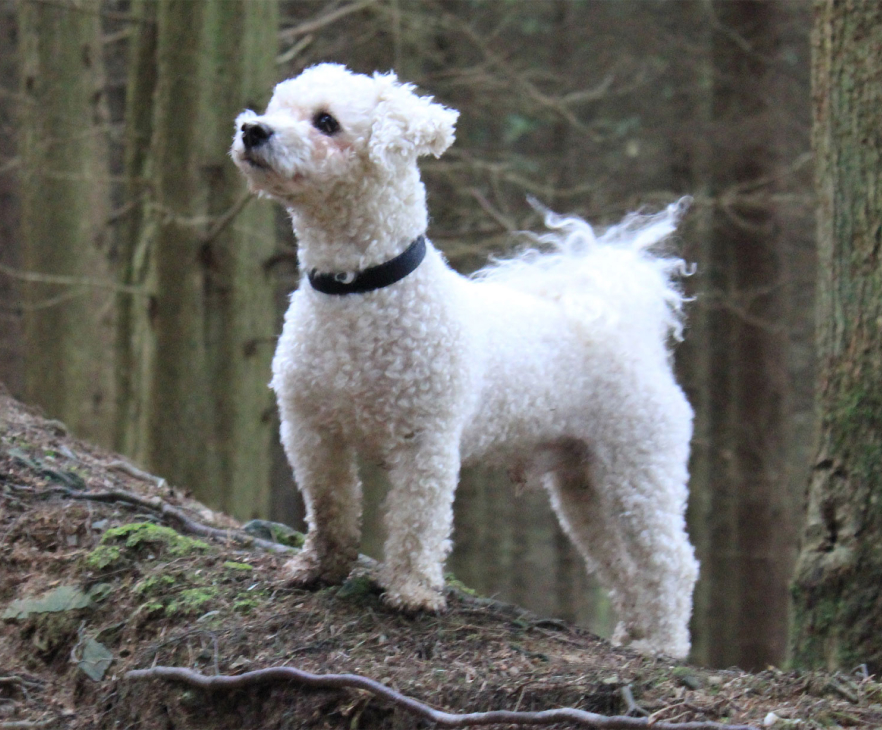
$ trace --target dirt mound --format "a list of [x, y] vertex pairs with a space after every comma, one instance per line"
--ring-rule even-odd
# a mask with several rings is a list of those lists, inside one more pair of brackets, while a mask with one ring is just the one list
[[449, 611], [442, 615], [406, 616], [385, 608], [367, 566], [344, 586], [309, 591], [286, 588], [279, 577], [287, 546], [249, 536], [231, 519], [211, 511], [163, 481], [137, 471], [119, 457], [70, 438], [62, 424], [45, 420], [0, 392], [0, 660], [0, 728], [409, 728], [428, 725], [387, 701], [356, 689], [309, 689], [290, 683], [264, 683], [237, 690], [207, 691], [158, 679], [133, 681], [125, 672], [160, 665], [187, 667], [208, 675], [233, 675], [285, 664], [317, 673], [353, 673], [372, 678], [404, 694], [454, 713], [503, 709], [527, 711], [569, 706], [607, 715], [626, 714], [659, 722], [711, 721], [785, 726], [882, 725], [882, 687], [869, 676], [768, 671], [760, 674], [701, 669], [618, 650], [581, 629], [475, 596], [452, 581]]

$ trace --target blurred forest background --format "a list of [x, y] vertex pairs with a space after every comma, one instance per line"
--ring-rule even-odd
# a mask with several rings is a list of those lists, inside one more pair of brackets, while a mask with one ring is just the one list
[[[391, 69], [461, 113], [455, 147], [423, 165], [432, 218], [429, 235], [462, 273], [518, 244], [514, 232], [540, 225], [525, 199], [528, 193], [560, 212], [575, 212], [602, 226], [637, 208], [656, 209], [687, 193], [695, 200], [678, 242], [684, 257], [696, 263], [686, 342], [676, 354], [680, 378], [697, 413], [688, 522], [702, 565], [693, 629], [696, 662], [753, 669], [784, 660], [790, 581], [813, 443], [813, 307], [815, 264], [809, 77], [810, 2], [796, 0], [0, 0], [0, 379], [16, 396], [64, 422], [79, 436], [119, 450], [143, 467], [243, 520], [258, 516], [301, 526], [302, 510], [280, 447], [268, 368], [287, 295], [297, 284], [296, 245], [283, 210], [251, 198], [227, 156], [234, 116], [245, 107], [263, 109], [274, 83], [320, 61], [339, 61], [361, 72]], [[448, 568], [478, 591], [609, 632], [615, 620], [556, 524], [543, 493], [515, 493], [503, 474], [477, 470], [464, 474], [456, 503], [455, 549]], [[368, 465], [365, 553], [381, 557], [379, 521], [382, 481]]]

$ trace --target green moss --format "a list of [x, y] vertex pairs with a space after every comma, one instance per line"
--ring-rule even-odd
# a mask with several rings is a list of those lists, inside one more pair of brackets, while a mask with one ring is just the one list
[[165, 526], [147, 522], [131, 523], [107, 530], [102, 538], [102, 543], [124, 539], [126, 547], [135, 549], [144, 545], [161, 546], [172, 556], [181, 556], [196, 551], [203, 551], [208, 549], [209, 545], [203, 541], [183, 536], [173, 529]]
[[231, 561], [227, 561], [223, 563], [223, 567], [231, 570], [244, 572], [248, 572], [253, 571], [254, 567], [248, 564]]
[[102, 570], [116, 563], [121, 557], [121, 551], [119, 547], [111, 545], [98, 545], [86, 558], [86, 563], [88, 567], [98, 570]]
[[469, 596], [476, 597], [479, 595], [475, 590], [467, 586], [461, 581], [457, 579], [453, 573], [445, 573], [445, 579], [447, 586]]
[[156, 601], [150, 601], [138, 607], [138, 612], [148, 615], [161, 612], [165, 610], [165, 606], [161, 603]]
[[147, 547], [164, 552], [167, 556], [178, 557], [198, 551], [209, 550], [209, 545], [203, 541], [183, 536], [171, 528], [147, 522], [126, 524], [107, 530], [102, 537], [101, 542], [86, 558], [86, 563], [90, 568], [102, 570], [114, 565], [123, 558], [123, 551], [120, 544], [133, 551]]
[[848, 464], [849, 471], [857, 471], [861, 477], [872, 479], [873, 483], [878, 483], [879, 466], [882, 462], [882, 441], [878, 438], [882, 430], [882, 391], [874, 387], [867, 388], [865, 383], [860, 382], [849, 385], [841, 385], [842, 390], [838, 395], [838, 400], [830, 410], [827, 420], [833, 440], [834, 453], [839, 456], [851, 455]]
[[374, 583], [366, 576], [361, 576], [346, 580], [337, 592], [337, 597], [342, 598], [355, 599], [362, 598], [371, 594], [375, 589]]
[[867, 570], [865, 561], [859, 574], [851, 572], [847, 580], [835, 580], [807, 588], [797, 585], [793, 589], [793, 608], [791, 660], [793, 666], [803, 668], [837, 669], [848, 668], [864, 663], [874, 665], [879, 655], [878, 638], [882, 625], [876, 607], [878, 603], [878, 587], [882, 578], [878, 570]]
[[689, 667], [683, 666], [679, 666], [672, 669], [672, 674], [678, 681], [678, 683], [687, 688], [693, 690], [701, 689], [704, 685], [703, 679], [697, 673]]
[[166, 606], [165, 610], [168, 615], [188, 615], [203, 612], [210, 603], [217, 595], [217, 589], [207, 586], [182, 590], [177, 597]]
[[162, 574], [160, 575], [152, 575], [140, 581], [134, 586], [133, 591], [140, 595], [149, 595], [161, 591], [165, 588], [170, 587], [176, 583], [176, 578], [171, 575]]
[[249, 613], [260, 607], [263, 602], [260, 597], [249, 594], [240, 594], [232, 604], [233, 610], [240, 613]]

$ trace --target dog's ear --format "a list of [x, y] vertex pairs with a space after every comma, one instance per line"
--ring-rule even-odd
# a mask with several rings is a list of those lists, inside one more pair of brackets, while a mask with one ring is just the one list
[[395, 161], [430, 154], [438, 157], [453, 143], [455, 136], [455, 124], [460, 112], [432, 101], [432, 97], [421, 97], [416, 94], [412, 85], [398, 83], [394, 73], [374, 75], [375, 81], [381, 86], [374, 115], [369, 146], [371, 158], [379, 164], [390, 168]]

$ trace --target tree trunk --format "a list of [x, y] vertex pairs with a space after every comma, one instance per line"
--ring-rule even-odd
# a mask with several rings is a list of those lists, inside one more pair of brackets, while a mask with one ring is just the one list
[[151, 248], [155, 234], [156, 219], [149, 206], [154, 200], [149, 163], [153, 123], [153, 99], [157, 84], [156, 53], [157, 36], [156, 3], [152, 0], [134, 0], [129, 11], [133, 19], [129, 52], [129, 67], [125, 114], [125, 150], [124, 163], [127, 201], [131, 209], [120, 227], [119, 244], [123, 285], [141, 287], [151, 294], [140, 298], [123, 294], [118, 299], [118, 320], [116, 358], [117, 415], [114, 432], [115, 448], [142, 463], [148, 463], [148, 403], [153, 384], [156, 352], [151, 313], [156, 309], [156, 274]]
[[814, 138], [819, 204], [818, 328], [820, 433], [818, 454], [809, 487], [807, 518], [793, 589], [792, 657], [797, 665], [848, 669], [863, 662], [872, 673], [882, 669], [882, 405], [882, 271], [879, 261], [882, 238], [882, 134], [878, 116], [882, 103], [882, 6], [868, 2], [820, 0], [815, 6], [813, 76]]
[[[18, 280], [0, 273], [0, 363], [0, 381], [15, 395], [21, 398], [23, 391], [22, 313], [19, 307], [10, 306], [12, 302], [20, 301]], [[19, 141], [16, 134], [0, 134], [0, 242], [0, 265], [19, 269], [21, 248], [18, 218], [18, 180], [7, 165], [15, 158]], [[15, 106], [13, 93], [18, 89], [18, 75], [19, 67], [16, 43], [16, 8], [10, 3], [0, 5], [0, 90], [0, 124], [4, 124], [13, 117]]]
[[[275, 208], [269, 200], [252, 200], [235, 216], [232, 223], [203, 242], [200, 256], [204, 266], [206, 306], [205, 330], [210, 382], [214, 403], [213, 426], [224, 492], [214, 499], [226, 512], [242, 519], [270, 516], [271, 446], [277, 435], [274, 414], [274, 399], [268, 385], [275, 342], [276, 319], [273, 283], [265, 268], [275, 251]], [[216, 222], [235, 210], [247, 194], [242, 178], [227, 154], [232, 135], [232, 120], [244, 107], [263, 109], [268, 101], [275, 78], [278, 20], [277, 1], [213, 0], [207, 4], [204, 45], [206, 92], [202, 98], [200, 171], [209, 219]]]
[[200, 143], [199, 100], [202, 91], [200, 62], [205, 3], [185, 0], [162, 0], [157, 6], [157, 84], [155, 94], [151, 181], [155, 198], [150, 224], [157, 226], [153, 247], [156, 271], [156, 296], [153, 323], [156, 351], [155, 370], [148, 398], [148, 466], [174, 483], [192, 490], [197, 498], [214, 505], [221, 475], [218, 468], [205, 340], [204, 262], [197, 218], [203, 211], [199, 181], [198, 152]]
[[713, 161], [705, 167], [715, 205], [709, 221], [710, 237], [700, 268], [704, 280], [698, 329], [705, 334], [707, 351], [702, 358], [706, 379], [698, 409], [696, 476], [703, 475], [707, 483], [693, 482], [698, 493], [692, 510], [693, 522], [703, 526], [696, 534], [703, 575], [697, 588], [695, 624], [702, 640], [697, 643], [694, 659], [704, 664], [757, 669], [782, 660], [786, 643], [788, 548], [791, 532], [787, 510], [785, 431], [787, 384], [787, 330], [778, 322], [785, 308], [784, 273], [776, 212], [771, 204], [743, 204], [733, 192], [773, 173], [778, 165], [774, 125], [768, 123], [775, 96], [771, 93], [769, 61], [778, 47], [778, 8], [760, 0], [706, 3], [707, 12], [717, 27], [711, 38], [711, 140]]
[[112, 389], [112, 289], [105, 243], [108, 206], [107, 128], [102, 99], [103, 69], [98, 0], [85, 0], [75, 7], [23, 1], [19, 6], [19, 19], [22, 98], [20, 122], [22, 266], [28, 274], [50, 279], [23, 285], [25, 360], [24, 394], [27, 400], [42, 407], [51, 416], [62, 420], [78, 435], [106, 444], [110, 441], [114, 399]]
[[173, 483], [191, 489], [200, 500], [242, 518], [269, 515], [270, 447], [274, 437], [269, 382], [275, 315], [272, 284], [263, 270], [275, 247], [273, 210], [266, 204], [248, 204], [242, 181], [226, 155], [232, 135], [232, 120], [245, 106], [258, 106], [268, 98], [274, 75], [278, 4], [274, 2], [165, 0], [157, 4], [146, 2], [132, 8], [144, 18], [132, 54], [127, 164], [133, 208], [130, 228], [124, 238], [129, 280], [148, 287], [154, 293], [121, 320], [119, 381], [126, 389], [121, 398], [120, 441], [127, 451]]

